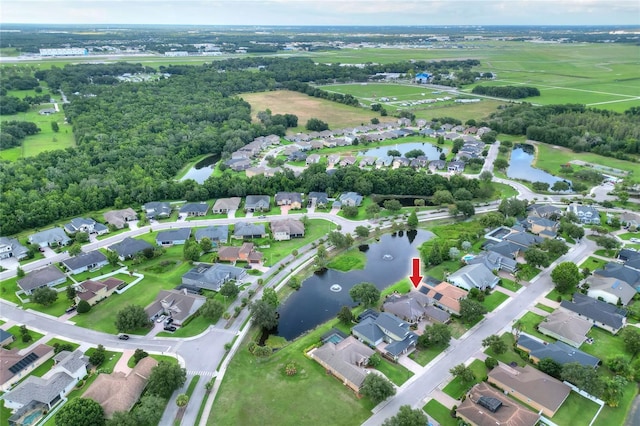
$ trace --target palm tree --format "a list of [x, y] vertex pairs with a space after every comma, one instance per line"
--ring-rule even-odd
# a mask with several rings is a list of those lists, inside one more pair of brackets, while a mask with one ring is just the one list
[[176, 397], [176, 405], [182, 410], [185, 408], [189, 401], [189, 396], [185, 394], [181, 394]]

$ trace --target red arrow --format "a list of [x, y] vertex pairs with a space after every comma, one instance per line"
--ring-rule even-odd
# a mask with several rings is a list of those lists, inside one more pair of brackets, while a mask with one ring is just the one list
[[413, 258], [412, 261], [412, 275], [409, 277], [415, 288], [417, 288], [421, 281], [423, 277], [420, 274], [420, 259], [418, 258]]

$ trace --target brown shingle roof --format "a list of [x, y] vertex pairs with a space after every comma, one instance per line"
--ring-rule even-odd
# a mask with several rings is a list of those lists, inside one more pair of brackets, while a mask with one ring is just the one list
[[20, 371], [29, 366], [35, 361], [35, 359], [16, 372], [12, 372], [10, 369], [24, 359], [28, 359], [29, 355], [34, 354], [30, 357], [37, 356], [38, 359], [47, 356], [46, 360], [53, 355], [53, 347], [42, 344], [36, 347], [31, 351], [23, 355], [18, 354], [18, 349], [7, 350], [0, 347], [0, 384], [3, 384], [8, 381]]
[[[519, 404], [515, 401], [510, 399], [500, 392], [494, 389], [485, 382], [481, 382], [473, 387], [466, 398], [457, 409], [457, 414], [464, 419], [468, 421], [473, 425], [482, 426], [494, 426], [498, 425], [507, 426], [532, 426], [536, 425], [540, 417], [539, 415], [530, 411]], [[487, 408], [479, 404], [480, 397], [496, 399], [501, 403], [500, 407], [494, 412]]]

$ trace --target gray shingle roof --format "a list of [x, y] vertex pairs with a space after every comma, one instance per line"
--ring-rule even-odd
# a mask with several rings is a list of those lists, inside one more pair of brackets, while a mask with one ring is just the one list
[[181, 229], [176, 229], [165, 231], [159, 232], [156, 238], [157, 241], [166, 242], [180, 241], [189, 239], [191, 231], [191, 228], [179, 228]]
[[203, 238], [207, 238], [213, 241], [227, 241], [229, 229], [228, 225], [221, 225], [219, 226], [212, 226], [196, 230], [195, 238], [198, 242]]
[[596, 367], [600, 361], [598, 358], [583, 352], [564, 343], [559, 341], [552, 343], [544, 342], [526, 334], [527, 333], [521, 333], [518, 339], [517, 344], [529, 351], [531, 356], [539, 359], [550, 358], [562, 365], [575, 362], [585, 366]]
[[206, 203], [187, 203], [180, 208], [180, 213], [205, 213], [208, 211], [209, 205]]
[[29, 250], [21, 244], [19, 242], [17, 239], [4, 237], [0, 237], [0, 246], [7, 246], [11, 248], [12, 256], [19, 259], [27, 255]]
[[24, 405], [32, 401], [48, 404], [52, 402], [67, 386], [75, 380], [75, 379], [65, 372], [58, 372], [48, 379], [44, 379], [31, 375], [25, 381], [21, 383], [12, 390], [4, 395], [3, 399]]
[[235, 280], [239, 279], [246, 273], [244, 269], [224, 264], [205, 265], [203, 264], [193, 268], [182, 276], [182, 284], [193, 285], [198, 287], [215, 291], [218, 291], [225, 282], [232, 279]]
[[544, 334], [554, 334], [565, 339], [566, 341], [575, 343], [573, 346], [579, 347], [586, 339], [586, 335], [592, 326], [591, 322], [586, 319], [578, 317], [575, 313], [565, 311], [565, 310], [558, 309], [546, 317], [538, 326], [539, 331]]
[[367, 374], [366, 370], [358, 365], [364, 363], [370, 356], [374, 354], [374, 350], [361, 343], [353, 337], [349, 337], [337, 344], [329, 342], [317, 349], [313, 353], [313, 357], [320, 359], [338, 373], [359, 388], [362, 384]]
[[143, 240], [139, 240], [127, 237], [120, 242], [112, 245], [109, 248], [109, 249], [116, 252], [120, 256], [124, 258], [130, 257], [135, 255], [140, 252], [148, 248], [154, 248], [151, 244]]
[[267, 195], [247, 195], [245, 201], [245, 208], [250, 209], [262, 208], [265, 209], [269, 207], [270, 203], [270, 197]]
[[36, 233], [29, 236], [29, 242], [34, 244], [43, 245], [43, 243], [47, 243], [48, 245], [55, 244], [65, 245], [71, 240], [65, 233], [63, 229], [59, 227], [54, 228]]
[[62, 261], [63, 265], [70, 270], [74, 270], [89, 266], [90, 265], [106, 262], [107, 260], [106, 256], [98, 250], [95, 250], [90, 252], [81, 254], [77, 256]]
[[624, 319], [626, 315], [626, 311], [608, 303], [600, 301], [579, 293], [575, 293], [572, 301], [562, 300], [561, 307], [579, 314], [585, 317], [609, 326], [615, 329], [620, 329], [624, 324]]
[[263, 224], [256, 224], [243, 222], [235, 223], [234, 230], [234, 236], [240, 236], [240, 237], [256, 235], [262, 235], [266, 234], [265, 225]]
[[18, 285], [25, 291], [30, 291], [37, 288], [48, 285], [57, 281], [66, 280], [66, 275], [53, 265], [50, 265], [43, 268], [27, 273], [24, 278], [17, 281]]
[[374, 318], [368, 317], [363, 320], [352, 328], [352, 331], [358, 333], [371, 343], [374, 343], [384, 338], [384, 334], [376, 324]]
[[461, 282], [464, 282], [470, 289], [475, 287], [482, 290], [488, 287], [493, 288], [499, 280], [497, 276], [483, 264], [479, 263], [465, 266], [449, 276], [449, 281], [457, 285]]

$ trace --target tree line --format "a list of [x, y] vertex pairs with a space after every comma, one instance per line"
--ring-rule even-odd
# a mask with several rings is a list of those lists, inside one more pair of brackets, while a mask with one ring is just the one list
[[473, 88], [472, 93], [476, 94], [512, 99], [519, 99], [536, 96], [540, 96], [540, 93], [538, 89], [534, 87], [520, 86], [483, 86], [479, 85]]
[[5, 149], [14, 147], [20, 145], [23, 139], [27, 136], [36, 134], [42, 130], [34, 123], [22, 121], [8, 121], [3, 123], [0, 129], [0, 149]]

